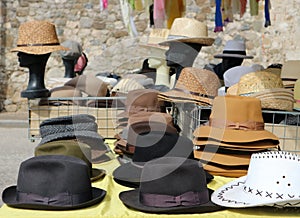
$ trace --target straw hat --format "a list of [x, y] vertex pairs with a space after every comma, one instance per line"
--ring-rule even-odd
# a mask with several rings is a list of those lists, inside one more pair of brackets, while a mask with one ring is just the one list
[[20, 25], [18, 35], [17, 47], [11, 50], [13, 52], [23, 52], [25, 53], [39, 55], [53, 52], [54, 51], [65, 50], [69, 50], [69, 49], [60, 45], [56, 32], [55, 25], [49, 22], [45, 21], [30, 21]]
[[251, 59], [254, 57], [252, 56], [247, 56], [246, 53], [246, 48], [245, 41], [241, 40], [229, 40], [226, 44], [223, 50], [223, 52], [224, 53], [213, 56], [216, 58], [220, 58], [229, 57], [236, 58]]
[[251, 96], [261, 99], [262, 108], [267, 109], [272, 109], [292, 111], [293, 107], [294, 99], [292, 91], [284, 88], [281, 78], [277, 75], [273, 73], [264, 71], [259, 71], [255, 72], [249, 73], [241, 77], [238, 84], [237, 95]]
[[216, 74], [211, 71], [203, 69], [199, 69], [192, 67], [185, 67], [182, 71], [175, 86], [172, 90], [165, 92], [160, 92], [159, 97], [164, 100], [168, 100], [174, 102], [188, 102], [195, 103], [201, 105], [208, 105], [212, 104], [213, 99], [218, 93], [218, 89], [220, 86], [220, 82]]
[[178, 41], [176, 42], [195, 43], [200, 44], [204, 46], [210, 46], [213, 44], [214, 40], [213, 38], [208, 37], [208, 30], [207, 25], [195, 19], [191, 18], [176, 18], [173, 23], [166, 41], [159, 43], [161, 45], [167, 45], [171, 42]]

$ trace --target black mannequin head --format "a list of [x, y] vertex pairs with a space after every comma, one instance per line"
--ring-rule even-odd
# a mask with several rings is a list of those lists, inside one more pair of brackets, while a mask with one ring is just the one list
[[75, 64], [77, 63], [77, 59], [62, 59], [63, 61], [63, 63], [65, 67], [65, 73], [64, 77], [67, 78], [73, 78], [77, 75], [76, 74], [74, 70]]
[[242, 58], [227, 57], [223, 57], [225, 58], [222, 58], [222, 64], [223, 72], [224, 72], [233, 67], [240, 66], [241, 66], [242, 63], [244, 59]]
[[22, 52], [18, 52], [17, 54], [20, 67], [28, 67], [28, 68], [33, 66], [34, 65], [46, 66], [46, 64], [49, 58], [51, 53], [44, 54], [40, 55], [29, 54]]

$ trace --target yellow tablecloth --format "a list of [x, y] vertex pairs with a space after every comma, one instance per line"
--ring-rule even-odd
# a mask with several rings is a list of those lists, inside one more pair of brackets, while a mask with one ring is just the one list
[[[121, 191], [129, 190], [130, 188], [125, 187], [118, 184], [113, 180], [112, 175], [113, 170], [120, 165], [117, 159], [112, 155], [113, 159], [107, 162], [99, 164], [95, 164], [94, 167], [104, 169], [107, 171], [107, 175], [101, 180], [92, 183], [92, 186], [101, 188], [107, 191], [107, 195], [101, 203], [84, 209], [64, 211], [46, 211], [10, 208], [4, 204], [0, 209], [0, 217], [10, 218], [14, 217], [31, 218], [98, 218], [102, 217], [113, 218], [124, 217], [122, 218], [147, 217], [156, 217], [162, 218], [166, 217], [171, 218], [204, 217], [219, 218], [238, 218], [243, 217], [247, 218], [276, 217], [300, 217], [300, 208], [299, 210], [291, 208], [290, 209], [266, 208], [233, 209], [228, 209], [216, 212], [197, 214], [183, 214], [173, 215], [153, 214], [145, 213], [127, 208], [119, 199], [118, 196]], [[208, 185], [210, 189], [215, 189], [223, 185], [232, 180], [232, 178], [230, 178], [215, 176], [215, 179]]]

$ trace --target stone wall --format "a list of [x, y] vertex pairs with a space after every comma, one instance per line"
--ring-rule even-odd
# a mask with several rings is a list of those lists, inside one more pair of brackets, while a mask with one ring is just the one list
[[[0, 62], [0, 111], [12, 111], [27, 110], [27, 99], [20, 98], [20, 92], [27, 88], [28, 74], [25, 69], [19, 67], [16, 53], [9, 52], [16, 44], [18, 27], [21, 23], [31, 20], [48, 20], [56, 25], [57, 33], [61, 42], [68, 39], [75, 40], [81, 43], [89, 59], [88, 65], [84, 73], [96, 74], [102, 72], [113, 72], [119, 74], [130, 72], [140, 68], [144, 59], [149, 55], [148, 51], [138, 45], [146, 42], [150, 28], [148, 11], [133, 11], [132, 15], [138, 35], [134, 36], [128, 32], [123, 21], [119, 0], [110, 0], [107, 10], [100, 11], [99, 0], [75, 0], [71, 1], [63, 0], [2, 0], [0, 4], [0, 31], [1, 35], [0, 42], [1, 47]], [[270, 11], [272, 25], [266, 28], [264, 26], [264, 20], [263, 1], [260, 1], [259, 14], [251, 17], [248, 6], [246, 14], [241, 18], [237, 13], [233, 22], [226, 25], [223, 32], [214, 33], [214, 23], [215, 9], [213, 0], [186, 0], [186, 16], [195, 18], [206, 22], [209, 28], [209, 36], [216, 39], [212, 47], [203, 47], [195, 62], [195, 67], [203, 67], [207, 62], [217, 63], [221, 60], [212, 58], [214, 54], [221, 53], [224, 45], [227, 40], [235, 38], [245, 38], [247, 45], [247, 54], [253, 55], [254, 59], [244, 61], [243, 65], [260, 64], [265, 67], [273, 63], [282, 63], [287, 60], [300, 59], [300, 43], [298, 39], [300, 34], [300, 13], [298, 9], [300, 5], [300, 0], [271, 0], [272, 7]], [[62, 78], [64, 74], [64, 67], [58, 52], [53, 52], [47, 64], [45, 79], [45, 85], [49, 88], [47, 81], [51, 78]]]

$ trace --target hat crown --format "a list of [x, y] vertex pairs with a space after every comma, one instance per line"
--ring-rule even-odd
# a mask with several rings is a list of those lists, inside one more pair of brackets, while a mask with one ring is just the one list
[[65, 47], [71, 49], [67, 51], [60, 51], [60, 54], [63, 59], [77, 60], [81, 55], [82, 53], [82, 49], [81, 45], [77, 42], [72, 40], [67, 40], [61, 43], [61, 45]]
[[185, 38], [191, 38], [208, 37], [208, 30], [207, 25], [195, 19], [189, 18], [177, 18], [174, 20], [169, 33], [168, 39], [172, 39], [172, 36], [180, 37]]
[[55, 25], [49, 22], [45, 21], [30, 21], [20, 25], [19, 29], [17, 45], [38, 44], [44, 44], [59, 43], [58, 37], [57, 37]]
[[199, 96], [203, 95], [207, 95], [208, 96], [213, 97], [217, 96], [218, 92], [218, 88], [220, 88], [220, 82], [217, 76], [214, 72], [204, 69], [200, 69], [192, 67], [185, 67], [181, 72], [175, 87], [180, 89], [190, 91], [190, 92], [199, 94]]
[[246, 47], [245, 42], [244, 40], [229, 40], [225, 45], [223, 51], [246, 51]]
[[238, 85], [238, 95], [248, 94], [263, 91], [267, 89], [280, 88], [284, 88], [283, 83], [280, 77], [277, 75], [273, 73], [264, 71], [258, 71], [254, 72], [248, 73], [241, 77], [239, 82]]
[[[202, 165], [199, 161], [177, 157], [164, 157], [151, 161], [147, 162], [144, 166], [141, 176], [140, 191], [141, 194], [151, 194], [168, 195], [175, 196], [183, 194], [189, 192], [202, 192], [207, 191], [206, 176]], [[208, 192], [206, 192], [207, 201], [208, 199]]]
[[[85, 162], [78, 158], [60, 155], [45, 155], [31, 158], [21, 163], [18, 176], [17, 187], [18, 192], [17, 195], [23, 194], [34, 195], [32, 199], [28, 196], [22, 200], [28, 203], [33, 203], [36, 199], [39, 204], [55, 205], [57, 204], [60, 206], [71, 206], [74, 204], [82, 203], [92, 199], [91, 182], [88, 173], [88, 168]], [[39, 198], [43, 198], [45, 199], [54, 197], [63, 194], [69, 196], [78, 195], [82, 195], [82, 198], [78, 197], [73, 203], [68, 196], [64, 201], [52, 201], [39, 202]]]
[[251, 97], [235, 96], [228, 95], [226, 96], [219, 96], [215, 97], [212, 108], [212, 111], [210, 116], [210, 120], [218, 120], [222, 122], [227, 121], [238, 123], [242, 123], [251, 121], [252, 122], [260, 123], [264, 123], [262, 115], [261, 103], [259, 99]]
[[152, 28], [148, 38], [148, 44], [153, 45], [157, 45], [162, 42], [166, 40], [169, 34], [169, 29], [159, 28]]

